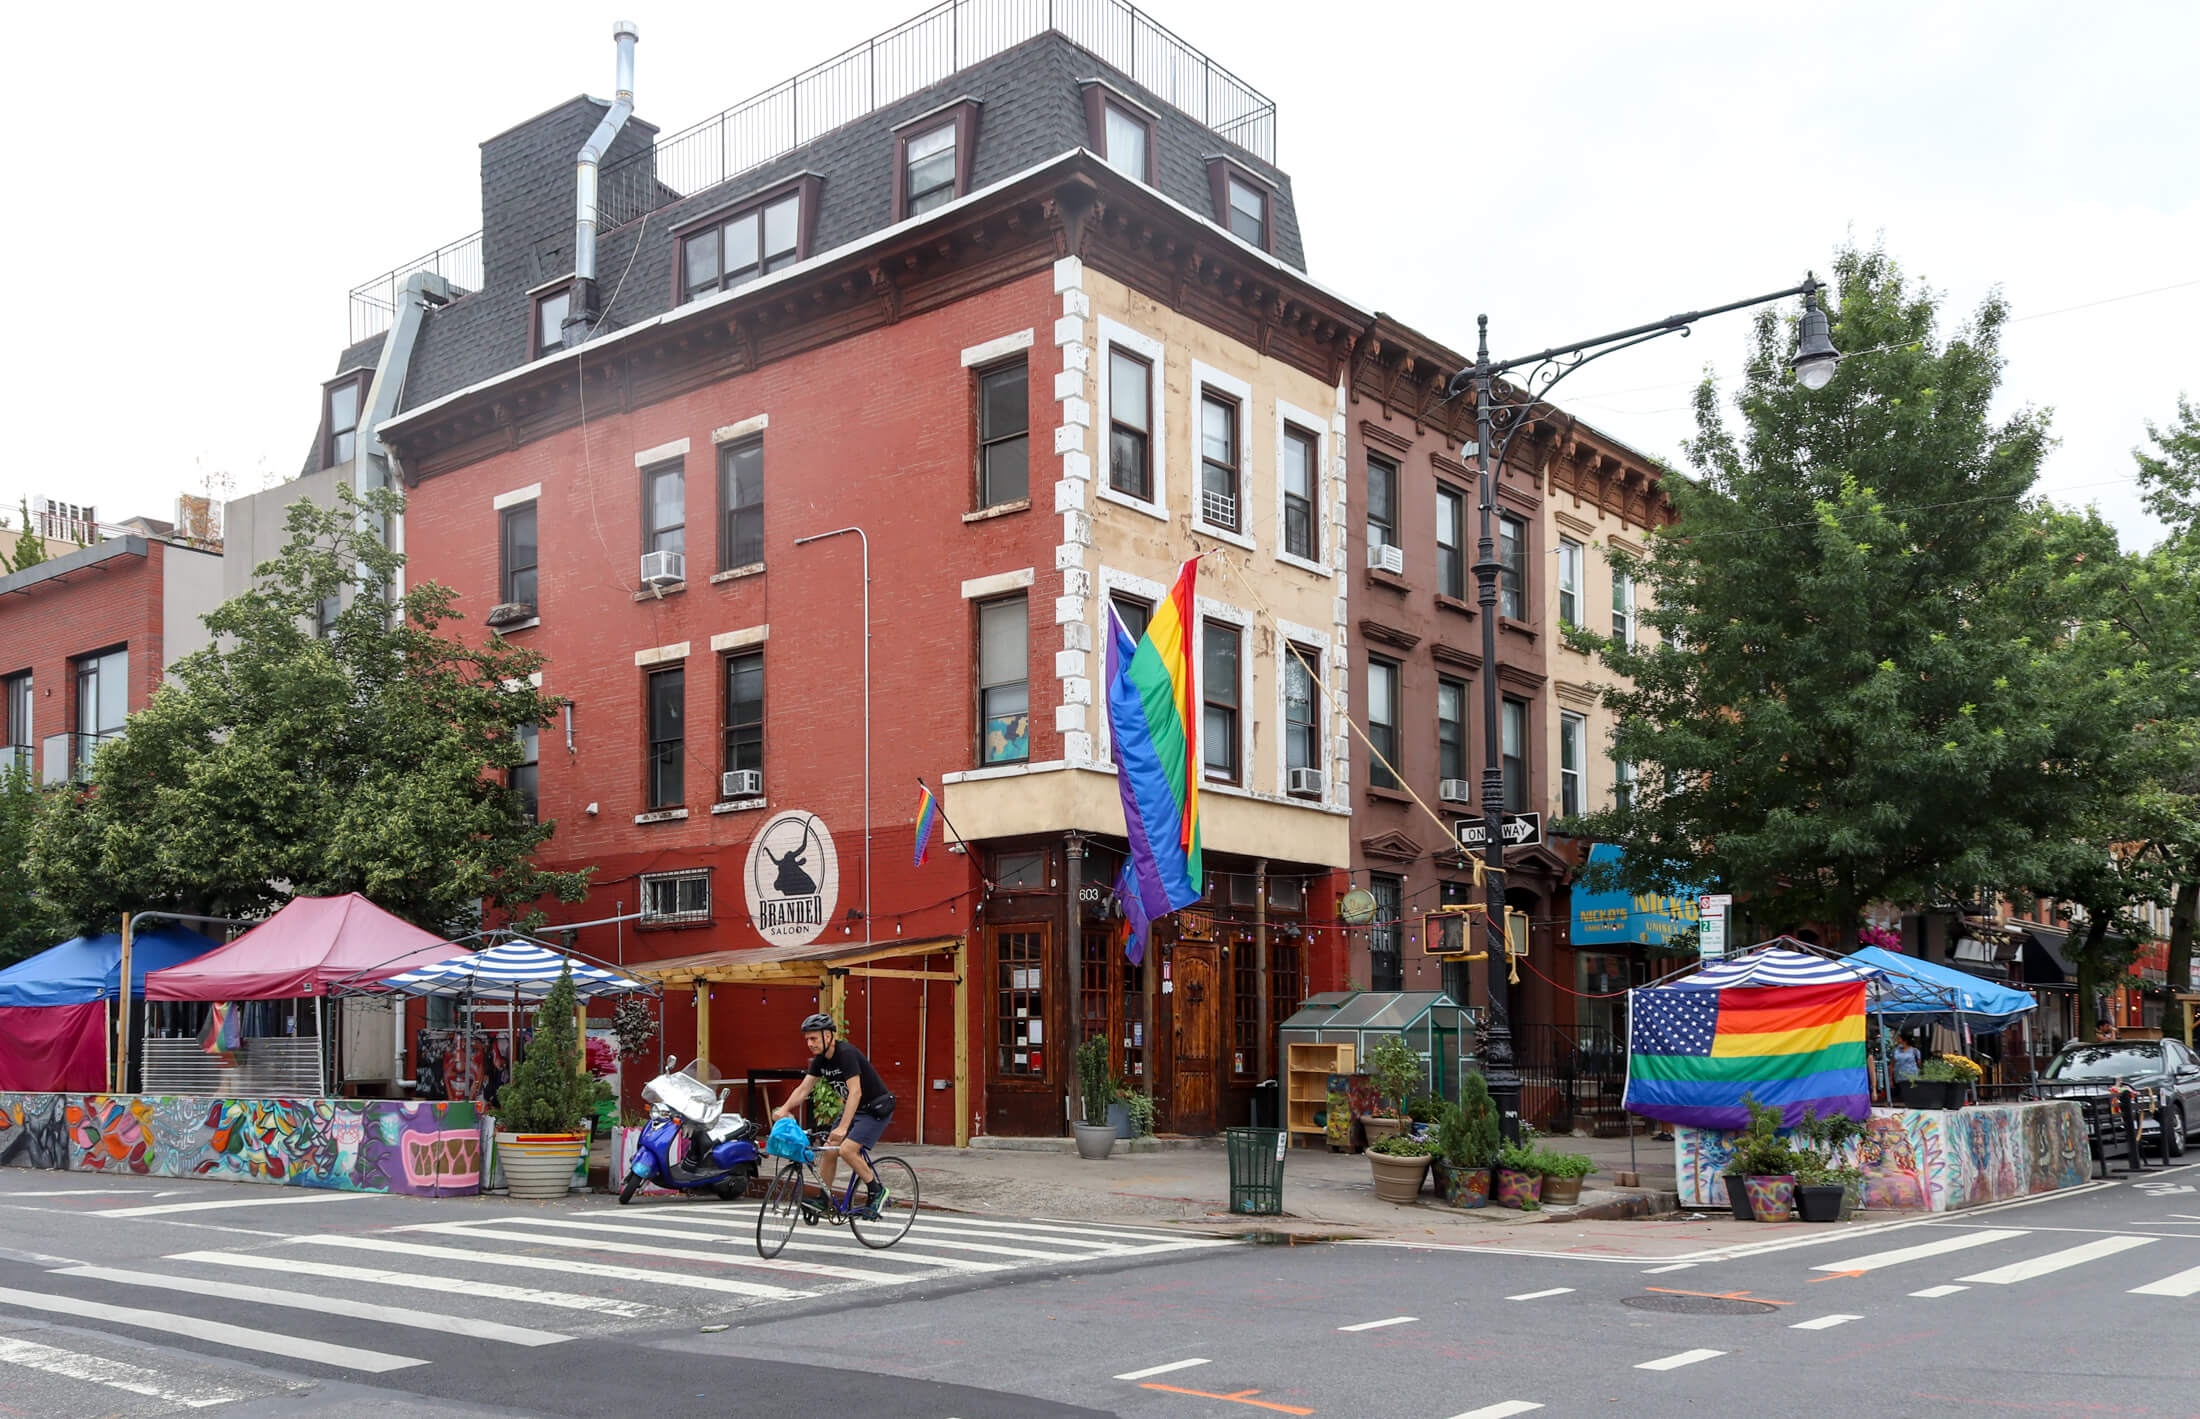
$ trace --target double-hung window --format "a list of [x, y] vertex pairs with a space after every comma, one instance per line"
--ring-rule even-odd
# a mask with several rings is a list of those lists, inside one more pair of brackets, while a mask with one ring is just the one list
[[1029, 422], [1028, 361], [1022, 359], [981, 372], [978, 378], [979, 505], [982, 509], [1025, 500], [1029, 497]]
[[364, 382], [358, 377], [354, 376], [326, 387], [325, 397], [325, 417], [326, 431], [322, 462], [324, 467], [338, 466], [352, 461]]
[[508, 785], [518, 798], [524, 815], [530, 821], [539, 821], [539, 725], [529, 723], [519, 726], [516, 732], [521, 752], [521, 761], [508, 771]]
[[983, 603], [978, 607], [980, 763], [990, 765], [1023, 762], [1029, 759], [1028, 604], [1024, 595]]
[[1587, 720], [1578, 714], [1564, 712], [1561, 716], [1560, 758], [1561, 816], [1569, 818], [1579, 815], [1585, 808], [1585, 793], [1584, 782], [1587, 753]]
[[1294, 426], [1285, 425], [1283, 431], [1280, 459], [1279, 482], [1283, 516], [1283, 549], [1288, 555], [1307, 561], [1317, 561], [1319, 557], [1316, 510], [1318, 442], [1314, 435]]
[[955, 200], [958, 175], [958, 123], [950, 119], [909, 137], [904, 143], [902, 172], [904, 217], [913, 217]]
[[1613, 638], [1629, 649], [1634, 649], [1636, 632], [1635, 589], [1631, 575], [1622, 569], [1614, 568], [1612, 587], [1613, 609]]
[[761, 564], [764, 559], [764, 472], [763, 441], [758, 437], [722, 445], [719, 452], [720, 505], [722, 521], [719, 552], [720, 571]]
[[1438, 683], [1437, 704], [1437, 726], [1439, 757], [1439, 779], [1467, 780], [1465, 723], [1466, 701], [1466, 686], [1462, 681], [1441, 678]]
[[1616, 807], [1625, 809], [1634, 806], [1638, 774], [1635, 763], [1622, 759], [1615, 761], [1614, 802]]
[[332, 636], [342, 608], [341, 592], [332, 592], [316, 600], [314, 636], [319, 639], [327, 639]]
[[1209, 620], [1202, 625], [1202, 694], [1204, 701], [1201, 727], [1203, 764], [1206, 777], [1234, 784], [1239, 779], [1239, 732], [1241, 701], [1240, 665], [1241, 633], [1236, 626]]
[[1134, 114], [1119, 104], [1104, 101], [1103, 134], [1104, 162], [1125, 176], [1142, 183], [1148, 181], [1149, 121]]
[[1464, 515], [1464, 499], [1458, 491], [1440, 486], [1437, 492], [1436, 526], [1438, 588], [1441, 595], [1463, 601], [1465, 594], [1465, 563], [1463, 543]]
[[1584, 550], [1583, 543], [1563, 536], [1559, 541], [1557, 575], [1558, 613], [1561, 623], [1566, 626], [1581, 626]]
[[1370, 453], [1367, 457], [1367, 539], [1372, 565], [1374, 549], [1398, 545], [1397, 519], [1396, 514], [1399, 466], [1390, 459]]
[[1509, 516], [1499, 518], [1500, 611], [1503, 616], [1517, 620], [1527, 620], [1526, 587], [1526, 552], [1527, 530], [1522, 520]]
[[1284, 710], [1287, 770], [1323, 768], [1324, 760], [1320, 745], [1320, 718], [1316, 679], [1320, 673], [1321, 659], [1319, 652], [1303, 646], [1287, 646], [1284, 663]]
[[684, 464], [678, 460], [643, 470], [643, 552], [667, 551], [684, 554]]
[[1240, 530], [1240, 501], [1238, 447], [1239, 405], [1233, 400], [1206, 390], [1201, 398], [1201, 517], [1214, 527], [1233, 532]]
[[1146, 360], [1112, 345], [1109, 354], [1109, 488], [1126, 496], [1150, 502], [1154, 497], [1151, 452], [1152, 430], [1152, 366]]
[[1524, 702], [1508, 698], [1503, 701], [1501, 716], [1501, 765], [1504, 782], [1503, 812], [1526, 812], [1529, 799], [1527, 773], [1527, 707]]
[[1372, 786], [1395, 789], [1401, 784], [1392, 768], [1399, 760], [1399, 688], [1400, 668], [1396, 662], [1371, 658], [1367, 662], [1367, 697], [1368, 737], [1373, 751], [1370, 755], [1369, 781]]
[[681, 242], [682, 300], [691, 300], [721, 290], [728, 290], [794, 263], [800, 255], [802, 193], [794, 192], [751, 208], [684, 237]]
[[563, 328], [571, 312], [572, 286], [567, 286], [536, 297], [534, 304], [534, 320], [530, 358], [538, 358], [562, 347], [564, 343]]
[[650, 672], [646, 681], [648, 773], [647, 806], [652, 811], [676, 808], [684, 805], [684, 667], [674, 667]]
[[1266, 250], [1269, 243], [1269, 213], [1267, 193], [1233, 174], [1226, 177], [1227, 225], [1232, 233], [1252, 246]]
[[499, 516], [500, 572], [500, 603], [532, 607], [538, 606], [538, 503], [531, 501], [500, 510]]
[[724, 663], [723, 718], [723, 771], [730, 772], [764, 769], [764, 656], [761, 650], [728, 656]]
[[1151, 618], [1153, 607], [1148, 603], [1127, 593], [1117, 592], [1110, 595], [1110, 603], [1134, 642], [1143, 637], [1146, 628]]

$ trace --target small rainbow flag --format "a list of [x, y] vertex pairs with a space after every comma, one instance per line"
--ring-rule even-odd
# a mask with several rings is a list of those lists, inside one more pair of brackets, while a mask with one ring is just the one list
[[1749, 1123], [1743, 1095], [1782, 1112], [1785, 1126], [1800, 1124], [1804, 1110], [1862, 1120], [1870, 1111], [1866, 1070], [1865, 983], [1860, 980], [1836, 984], [1712, 989], [1680, 987], [1639, 988], [1630, 993], [1630, 1062], [1623, 1107], [1642, 1116], [1709, 1129], [1736, 1129]]
[[930, 842], [938, 815], [936, 802], [929, 786], [920, 784], [921, 796], [915, 834], [914, 865], [922, 866], [927, 858]]
[[1196, 622], [1196, 557], [1184, 563], [1175, 584], [1135, 645], [1111, 606], [1108, 611], [1107, 714], [1130, 847], [1130, 872], [1147, 918], [1158, 918], [1199, 901], [1204, 887], [1198, 799], [1200, 768], [1197, 735], [1199, 709], [1190, 635]]

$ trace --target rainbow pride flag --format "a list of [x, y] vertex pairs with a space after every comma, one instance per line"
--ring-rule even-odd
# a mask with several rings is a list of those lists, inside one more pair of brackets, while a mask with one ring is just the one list
[[1107, 715], [1130, 846], [1130, 870], [1146, 917], [1155, 919], [1198, 901], [1204, 891], [1198, 796], [1200, 766], [1197, 739], [1199, 712], [1191, 642], [1196, 613], [1196, 558], [1184, 562], [1174, 586], [1135, 645], [1111, 606], [1108, 611]]
[[1863, 1120], [1869, 1116], [1866, 1046], [1865, 982], [1858, 980], [1831, 984], [1711, 989], [1674, 986], [1635, 989], [1629, 993], [1630, 1064], [1624, 1102], [1627, 1111], [1668, 1122], [1720, 1131], [1748, 1125], [1745, 1093], [1764, 1106], [1781, 1109], [1785, 1126], [1800, 1124], [1805, 1110]]
[[914, 866], [922, 866], [928, 854], [929, 845], [937, 818], [937, 805], [929, 786], [920, 784], [921, 798], [915, 833]]

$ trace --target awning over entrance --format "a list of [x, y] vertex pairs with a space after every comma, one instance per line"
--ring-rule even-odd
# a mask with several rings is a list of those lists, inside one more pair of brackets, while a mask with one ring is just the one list
[[[1668, 948], [1675, 936], [1694, 930], [1698, 923], [1697, 892], [1672, 895], [1619, 891], [1594, 892], [1577, 882], [1573, 890], [1572, 944], [1577, 948], [1617, 944], [1639, 944], [1653, 949]], [[1623, 859], [1623, 849], [1610, 843], [1591, 846], [1586, 866], [1615, 865]]]

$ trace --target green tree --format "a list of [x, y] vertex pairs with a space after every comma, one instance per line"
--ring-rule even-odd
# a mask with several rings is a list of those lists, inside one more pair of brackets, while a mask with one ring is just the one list
[[560, 976], [537, 1011], [535, 1031], [509, 1082], [502, 1087], [496, 1102], [499, 1131], [514, 1133], [559, 1133], [584, 1131], [584, 1121], [592, 1106], [594, 1082], [582, 1066], [583, 1057], [578, 1042], [577, 999], [568, 958]]
[[0, 551], [0, 569], [11, 574], [39, 564], [47, 560], [43, 539], [34, 530], [26, 498], [19, 505], [20, 524], [14, 544], [13, 555]]
[[2145, 503], [2154, 515], [2171, 526], [2173, 537], [2181, 541], [2200, 537], [2200, 408], [2188, 397], [2179, 397], [2177, 416], [2165, 430], [2148, 420], [2146, 430], [2157, 451], [2134, 450]]
[[[288, 508], [284, 550], [256, 571], [254, 587], [206, 616], [214, 644], [173, 664], [174, 684], [160, 691], [94, 759], [86, 792], [53, 795], [32, 836], [27, 869], [38, 890], [68, 921], [87, 927], [112, 922], [121, 910], [163, 908], [220, 915], [256, 915], [294, 894], [359, 893], [430, 930], [463, 931], [477, 922], [481, 902], [527, 919], [543, 897], [579, 900], [588, 874], [543, 872], [531, 860], [555, 825], [530, 821], [503, 774], [521, 760], [520, 728], [552, 719], [558, 706], [530, 682], [544, 660], [493, 635], [476, 644], [445, 633], [456, 617], [451, 591], [431, 581], [391, 597], [402, 562], [376, 530], [403, 505], [392, 493], [340, 490], [334, 509], [301, 501]], [[317, 605], [349, 587], [353, 598], [324, 640], [312, 632]]]
[[2005, 303], [1991, 295], [1968, 321], [1943, 337], [1935, 295], [1908, 280], [1881, 249], [1839, 253], [1834, 338], [1849, 357], [1824, 391], [1807, 391], [1786, 372], [1794, 334], [1776, 311], [1759, 316], [1731, 429], [1709, 380], [1697, 392], [1698, 433], [1686, 447], [1700, 479], [1667, 479], [1679, 516], [1640, 559], [1614, 557], [1649, 588], [1656, 640], [1633, 651], [1579, 631], [1573, 637], [1633, 684], [1606, 692], [1620, 719], [1612, 752], [1643, 770], [1634, 803], [1581, 818], [1576, 829], [1627, 848], [1616, 881], [1635, 890], [1706, 882], [1747, 896], [1756, 919], [1784, 927], [1825, 920], [1852, 946], [1867, 903], [1957, 901], [2006, 883], [2049, 879], [2065, 863], [2073, 752], [2063, 679], [2047, 675], [2059, 628], [2040, 606], [2007, 590], [2040, 553], [2027, 498], [2049, 440], [2046, 415], [2029, 409], [1995, 417]]
[[31, 775], [29, 763], [10, 762], [0, 769], [0, 967], [53, 946], [70, 934], [66, 925], [34, 891], [24, 860], [40, 806], [40, 791]]

